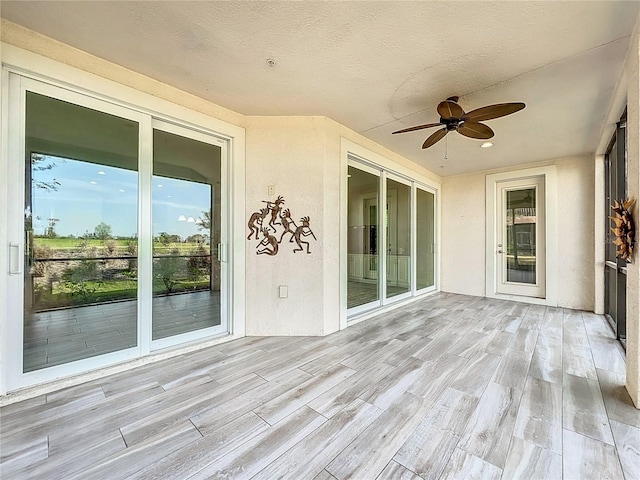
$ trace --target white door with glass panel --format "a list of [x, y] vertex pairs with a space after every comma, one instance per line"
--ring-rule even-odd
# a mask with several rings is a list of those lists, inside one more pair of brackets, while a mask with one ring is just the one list
[[497, 293], [545, 298], [545, 209], [544, 176], [498, 183], [496, 205], [497, 230], [496, 241]]

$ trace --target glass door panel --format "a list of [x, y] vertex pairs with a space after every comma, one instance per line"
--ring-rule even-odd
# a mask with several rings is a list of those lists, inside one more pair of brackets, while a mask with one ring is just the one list
[[419, 290], [435, 286], [435, 250], [434, 246], [435, 242], [435, 194], [417, 188], [416, 193], [416, 209], [417, 213], [416, 232], [416, 240], [417, 244], [416, 253], [416, 289]]
[[134, 347], [137, 343], [137, 241], [138, 189], [138, 123], [133, 121], [28, 91], [26, 95], [25, 154], [25, 238], [23, 352], [23, 372], [29, 372]]
[[348, 223], [347, 246], [347, 267], [348, 271], [347, 294], [347, 305], [348, 309], [379, 301], [379, 250], [378, 207], [379, 177], [349, 165], [348, 170]]
[[506, 191], [506, 217], [505, 221], [506, 227], [506, 264], [507, 282], [536, 284], [536, 225], [537, 221], [536, 206], [536, 192], [535, 187], [519, 190]]
[[385, 216], [386, 246], [387, 250], [386, 293], [386, 298], [390, 298], [407, 293], [411, 291], [411, 187], [403, 183], [387, 178], [387, 200]]
[[221, 274], [217, 251], [221, 233], [221, 147], [157, 129], [153, 130], [153, 184], [152, 188], [153, 222], [153, 289], [152, 312], [152, 339], [156, 340], [221, 325]]

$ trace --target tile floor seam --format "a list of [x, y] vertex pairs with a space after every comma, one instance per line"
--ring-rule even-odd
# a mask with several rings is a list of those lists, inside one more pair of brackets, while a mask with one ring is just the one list
[[607, 418], [607, 427], [613, 441], [613, 445], [616, 450], [617, 457], [619, 462], [619, 457], [612, 428], [611, 429], [610, 419], [606, 408], [606, 404], [602, 395], [602, 387], [600, 383], [600, 380], [597, 374], [597, 369], [590, 338], [584, 320], [584, 316], [583, 311], [580, 311], [580, 317], [582, 325], [585, 331], [585, 333], [589, 347], [590, 354], [594, 367], [596, 371], [596, 380], [598, 388], [599, 397], [602, 402], [603, 408]]

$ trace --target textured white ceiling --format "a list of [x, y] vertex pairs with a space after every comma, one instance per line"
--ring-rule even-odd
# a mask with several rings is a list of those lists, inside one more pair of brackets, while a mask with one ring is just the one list
[[[39, 2], [2, 0], [1, 15], [11, 21], [244, 114], [249, 115], [326, 115], [443, 176], [594, 151], [623, 61], [631, 31], [638, 16], [639, 2], [402, 2], [398, 1], [334, 2], [187, 2]], [[434, 129], [392, 136], [390, 132], [420, 123], [437, 122], [436, 104], [451, 95], [460, 95], [460, 103], [466, 111], [488, 104], [515, 101], [526, 102], [526, 109], [514, 115], [486, 122], [496, 132], [493, 149], [479, 149], [480, 142], [452, 133], [429, 150], [421, 150], [422, 142]], [[276, 59], [276, 67], [268, 67], [266, 58]], [[448, 149], [448, 161], [443, 161], [445, 145]]]

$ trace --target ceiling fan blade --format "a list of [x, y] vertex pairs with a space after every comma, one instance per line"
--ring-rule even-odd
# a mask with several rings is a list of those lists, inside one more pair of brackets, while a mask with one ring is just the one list
[[444, 128], [437, 131], [427, 138], [423, 144], [422, 149], [424, 149], [428, 148], [443, 138], [448, 132], [447, 128]]
[[475, 122], [469, 121], [464, 121], [456, 130], [461, 134], [467, 137], [478, 139], [489, 139], [493, 137], [494, 133], [491, 128], [483, 124]]
[[464, 110], [458, 104], [450, 100], [446, 100], [439, 103], [437, 107], [437, 111], [440, 116], [444, 119], [458, 119], [462, 118], [465, 114]]
[[489, 120], [512, 114], [525, 108], [525, 104], [520, 102], [515, 103], [505, 103], [490, 105], [473, 110], [467, 113], [463, 116], [463, 120], [477, 122]]
[[393, 134], [404, 133], [419, 130], [433, 127], [442, 125], [439, 123], [432, 123], [430, 124], [426, 124], [412, 127], [393, 132], [391, 133]]

